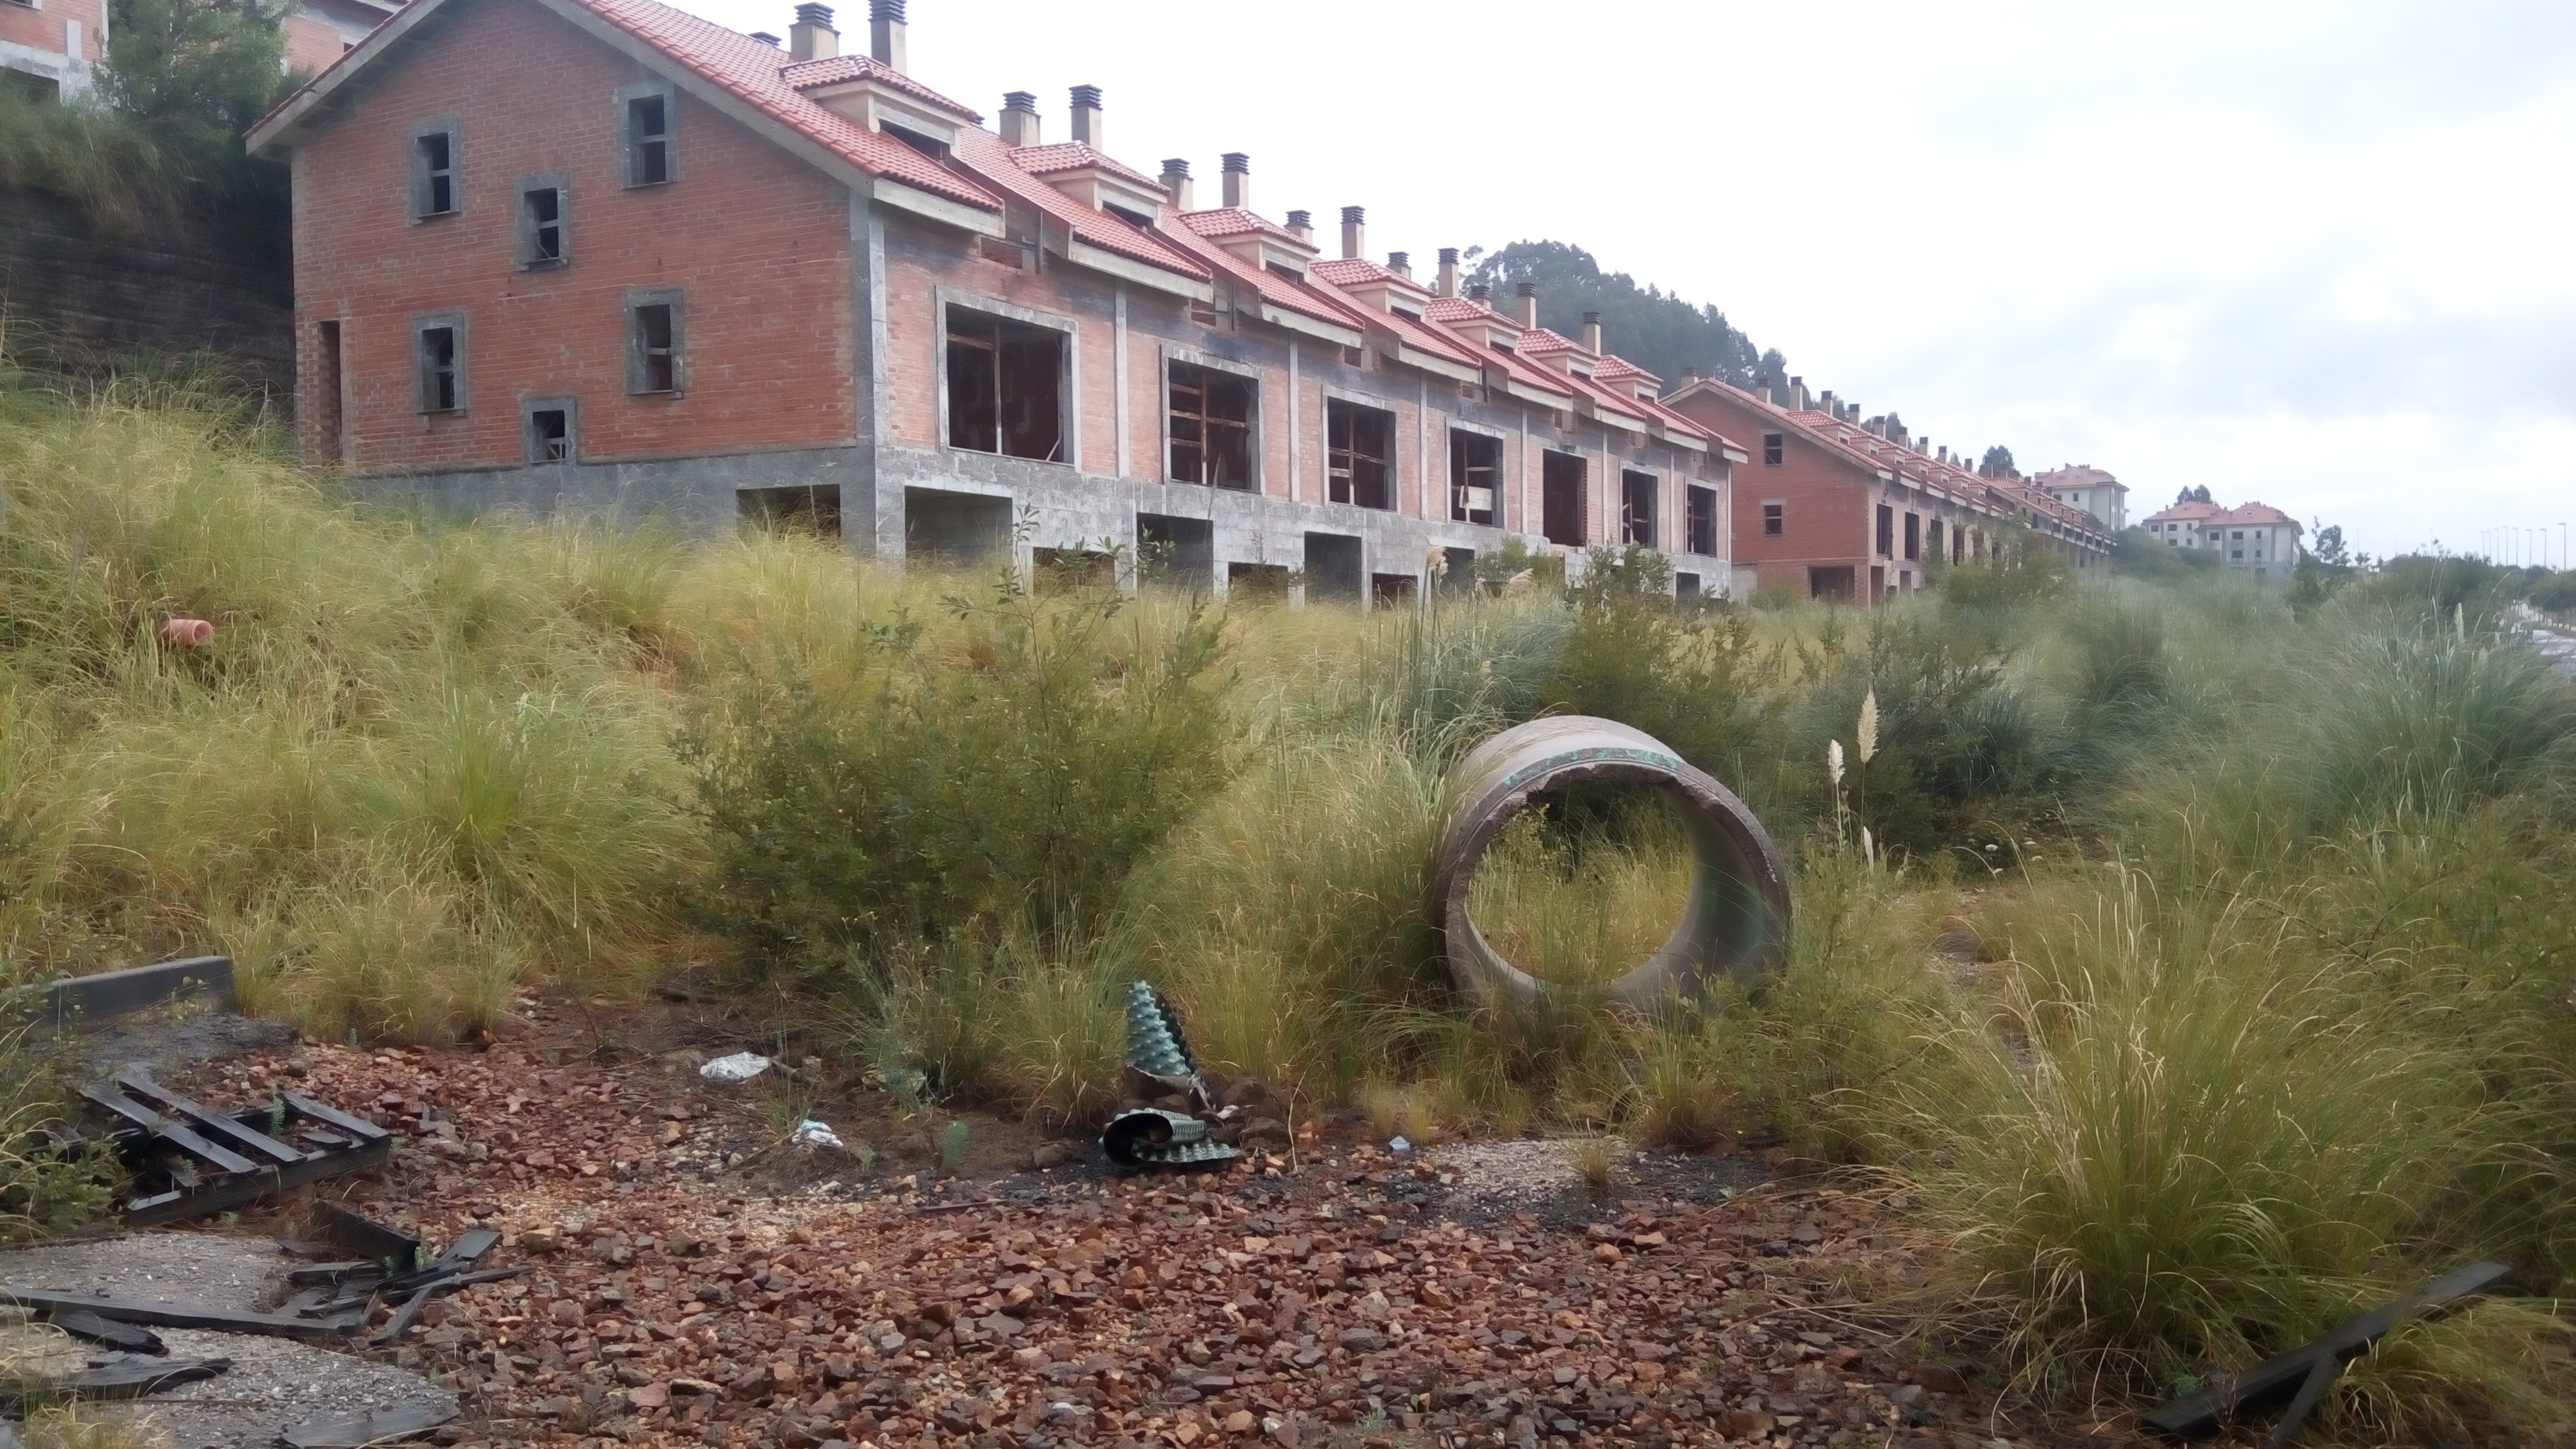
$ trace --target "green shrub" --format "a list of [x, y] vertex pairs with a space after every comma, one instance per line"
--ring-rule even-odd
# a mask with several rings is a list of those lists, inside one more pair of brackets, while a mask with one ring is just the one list
[[707, 708], [680, 738], [680, 754], [694, 774], [696, 811], [716, 854], [698, 907], [706, 922], [776, 965], [828, 971], [899, 944], [1008, 925], [1074, 941], [1096, 931], [1129, 870], [1230, 773], [1218, 624], [1194, 607], [1176, 615], [1129, 609], [1114, 592], [1084, 589], [1039, 599], [1007, 581], [980, 602], [957, 601], [944, 630], [900, 613], [864, 625], [867, 646], [824, 668], [785, 653], [745, 661], [722, 711]]

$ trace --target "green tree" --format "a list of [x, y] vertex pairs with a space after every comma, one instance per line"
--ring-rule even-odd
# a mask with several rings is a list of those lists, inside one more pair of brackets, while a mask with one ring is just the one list
[[2020, 477], [2012, 451], [2006, 446], [1998, 444], [1989, 447], [1985, 452], [1978, 470], [1982, 477], [1998, 479]]
[[1540, 325], [1579, 338], [1583, 312], [1600, 312], [1607, 348], [1676, 385], [1689, 369], [1747, 387], [1758, 377], [1784, 377], [1787, 360], [1776, 351], [1762, 352], [1714, 306], [1694, 304], [1621, 272], [1604, 272], [1590, 252], [1565, 242], [1519, 241], [1489, 253], [1471, 248], [1469, 281], [1490, 285], [1502, 306], [1520, 281], [1537, 284]]
[[239, 136], [302, 79], [284, 72], [284, 22], [293, 5], [262, 5], [259, 0], [116, 0], [99, 85], [110, 104], [166, 141], [210, 155], [239, 150]]

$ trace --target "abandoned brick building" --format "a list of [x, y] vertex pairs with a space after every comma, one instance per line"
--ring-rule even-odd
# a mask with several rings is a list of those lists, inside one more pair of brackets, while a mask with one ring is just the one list
[[[0, 81], [46, 100], [72, 100], [87, 94], [95, 84], [97, 66], [105, 59], [109, 30], [109, 0], [0, 0]], [[288, 69], [318, 72], [332, 64], [399, 8], [400, 0], [302, 0], [281, 22], [286, 42], [284, 62]]]
[[1664, 399], [1666, 406], [1759, 450], [1736, 480], [1731, 558], [1758, 586], [1789, 591], [1797, 596], [1866, 601], [1921, 589], [1935, 563], [1984, 559], [2007, 531], [2027, 530], [2038, 546], [2063, 552], [2081, 570], [2107, 561], [2112, 533], [2090, 513], [2018, 478], [1988, 478], [1883, 413], [1863, 420], [1858, 407], [1827, 392], [1811, 398], [1803, 379], [1792, 377], [1781, 400], [1767, 383], [1748, 391], [1717, 380], [1693, 377]]
[[645, 0], [415, 0], [251, 131], [252, 149], [293, 164], [302, 446], [381, 490], [407, 490], [456, 508], [670, 515], [702, 529], [742, 517], [798, 517], [873, 555], [977, 560], [1124, 545], [1181, 580], [1216, 590], [1302, 578], [1313, 597], [1396, 598], [1512, 536], [1563, 549], [1633, 540], [1670, 554], [1682, 592], [1728, 589], [1729, 479], [1743, 449], [1658, 400], [1660, 380], [1603, 350], [1596, 325], [1578, 340], [1537, 328], [1535, 300], [1460, 296], [1454, 251], [1420, 281], [1403, 253], [1369, 259], [1361, 207], [1341, 210], [1338, 256], [1323, 256], [1305, 211], [1274, 221], [1253, 210], [1247, 159], [1224, 157], [1221, 205], [1199, 210], [1186, 162], [1150, 175], [1111, 159], [1097, 89], [1072, 88], [1069, 138], [1048, 144], [1030, 94], [1005, 96], [997, 127], [908, 74], [901, 0], [872, 5], [868, 54], [842, 54], [828, 8], [801, 5], [786, 48]]

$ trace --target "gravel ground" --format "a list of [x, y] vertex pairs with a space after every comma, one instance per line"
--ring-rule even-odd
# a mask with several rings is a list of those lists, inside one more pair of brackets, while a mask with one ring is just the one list
[[[455, 1407], [455, 1396], [409, 1370], [279, 1338], [195, 1330], [155, 1329], [175, 1357], [227, 1357], [234, 1365], [228, 1373], [151, 1396], [137, 1407], [174, 1449], [266, 1449], [287, 1426], [315, 1419], [352, 1416], [395, 1405], [428, 1404]], [[284, 1259], [271, 1242], [209, 1233], [153, 1233], [93, 1242], [42, 1246], [0, 1254], [0, 1283], [241, 1309], [260, 1308]]]

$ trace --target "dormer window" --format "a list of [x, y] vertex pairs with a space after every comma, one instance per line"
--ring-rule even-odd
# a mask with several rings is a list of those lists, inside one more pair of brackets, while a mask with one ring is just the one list
[[952, 153], [947, 142], [896, 124], [881, 124], [881, 131], [934, 161], [946, 161]]

